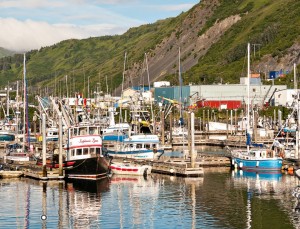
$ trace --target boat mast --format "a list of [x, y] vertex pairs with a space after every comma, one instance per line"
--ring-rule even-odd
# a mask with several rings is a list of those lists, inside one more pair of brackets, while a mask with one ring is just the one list
[[297, 80], [296, 67], [296, 63], [294, 63], [294, 89], [296, 94], [296, 98], [297, 104], [296, 103], [297, 109], [297, 125], [298, 127], [296, 133], [296, 138], [295, 155], [296, 159], [299, 159], [299, 145], [300, 133], [299, 129], [300, 125], [300, 115], [299, 98], [299, 93], [297, 87]]
[[179, 90], [180, 96], [179, 96], [180, 112], [180, 125], [181, 127], [183, 122], [182, 113], [182, 85], [181, 70], [180, 55], [181, 55], [180, 50], [180, 46], [179, 48], [179, 57], [178, 61], [179, 65], [178, 69], [179, 73], [179, 88], [180, 86]]
[[26, 64], [25, 66], [26, 62], [26, 57], [24, 52], [23, 65], [23, 152], [25, 151], [26, 135], [26, 104], [25, 106], [26, 102]]
[[126, 64], [127, 52], [125, 52], [124, 62], [123, 67], [123, 75], [122, 84], [121, 99], [120, 110], [119, 119], [119, 123], [122, 123], [123, 121], [122, 114], [123, 98], [124, 83], [125, 77]]
[[[250, 127], [249, 128], [250, 122], [250, 43], [248, 43], [247, 52], [248, 56], [247, 60], [248, 58], [247, 65], [247, 115], [246, 132], [246, 136], [247, 138], [249, 133]], [[247, 150], [249, 150], [249, 144], [247, 144]]]
[[17, 85], [16, 98], [16, 102], [17, 106], [16, 110], [17, 108], [16, 113], [16, 125], [17, 123], [16, 128], [16, 130], [17, 142], [19, 139], [18, 140], [19, 136], [19, 81], [17, 81]]

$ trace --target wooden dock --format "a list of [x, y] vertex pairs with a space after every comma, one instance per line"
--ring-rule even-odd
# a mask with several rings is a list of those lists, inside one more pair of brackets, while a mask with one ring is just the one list
[[[246, 149], [246, 143], [244, 139], [245, 138], [237, 137], [231, 137], [227, 139], [207, 139], [195, 138], [195, 146], [212, 146], [223, 147], [227, 146], [232, 147], [245, 147]], [[188, 139], [186, 139], [177, 137], [173, 140], [172, 144], [168, 144], [172, 147], [177, 146], [187, 146], [189, 143]], [[273, 139], [261, 139], [257, 141], [256, 142], [256, 143], [261, 144], [270, 145], [273, 143]]]
[[1, 172], [0, 170], [0, 177], [5, 179], [8, 178], [18, 178], [24, 175], [23, 171], [6, 171], [2, 170]]
[[179, 160], [181, 161], [163, 162], [153, 162], [152, 167], [152, 172], [155, 173], [165, 174], [177, 176], [190, 177], [199, 177], [203, 176], [203, 167], [195, 166], [193, 169], [190, 164], [191, 163], [184, 163], [186, 162]]
[[42, 180], [59, 180], [64, 179], [64, 176], [59, 176], [59, 174], [58, 170], [47, 171], [47, 176], [45, 177], [44, 178], [42, 170], [31, 170], [29, 169], [24, 171], [24, 177], [27, 177]]
[[45, 178], [43, 175], [43, 171], [42, 166], [36, 165], [35, 161], [24, 162], [20, 162], [14, 161], [16, 162], [5, 164], [4, 170], [0, 170], [0, 177], [4, 178], [8, 178], [27, 177], [35, 179], [44, 180], [59, 180], [64, 179], [64, 176], [59, 176], [59, 169], [53, 169], [47, 168], [47, 175]]

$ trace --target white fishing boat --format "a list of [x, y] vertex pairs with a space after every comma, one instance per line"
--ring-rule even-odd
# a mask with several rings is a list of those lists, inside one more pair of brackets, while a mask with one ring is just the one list
[[139, 134], [137, 135], [132, 135], [129, 137], [123, 140], [123, 142], [119, 142], [114, 148], [115, 149], [105, 149], [105, 153], [110, 156], [116, 157], [120, 157], [138, 159], [155, 159], [160, 157], [164, 152], [163, 148], [160, 147], [159, 142], [159, 138], [157, 135], [153, 134]]
[[24, 147], [23, 144], [15, 143], [11, 143], [13, 144], [7, 144], [6, 146], [4, 159], [6, 160], [17, 161], [30, 161], [30, 157], [31, 159], [29, 148], [25, 145]]
[[125, 161], [121, 162], [112, 162], [110, 166], [111, 172], [112, 174], [123, 175], [130, 175], [145, 176], [149, 175], [151, 173], [152, 167], [151, 165], [143, 165], [137, 164], [133, 162], [129, 161]]

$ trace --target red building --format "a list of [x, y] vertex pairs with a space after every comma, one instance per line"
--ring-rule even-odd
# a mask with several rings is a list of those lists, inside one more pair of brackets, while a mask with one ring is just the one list
[[221, 109], [237, 109], [242, 107], [242, 101], [236, 100], [201, 100], [196, 102], [198, 108], [207, 107]]

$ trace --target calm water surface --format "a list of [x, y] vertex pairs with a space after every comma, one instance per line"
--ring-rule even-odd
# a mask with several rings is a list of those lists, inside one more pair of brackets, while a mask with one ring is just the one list
[[0, 198], [1, 202], [0, 215], [0, 228], [223, 228], [300, 228], [300, 213], [296, 211], [298, 200], [293, 194], [293, 190], [298, 186], [299, 182], [298, 178], [292, 175], [284, 174], [259, 174], [234, 171], [228, 169], [215, 168], [206, 170], [203, 178], [182, 178], [156, 174], [151, 174], [146, 180], [142, 177], [114, 176], [108, 179], [103, 179], [96, 182], [89, 181], [72, 183], [53, 181], [44, 182], [26, 178], [12, 180], [4, 179], [0, 180]]

